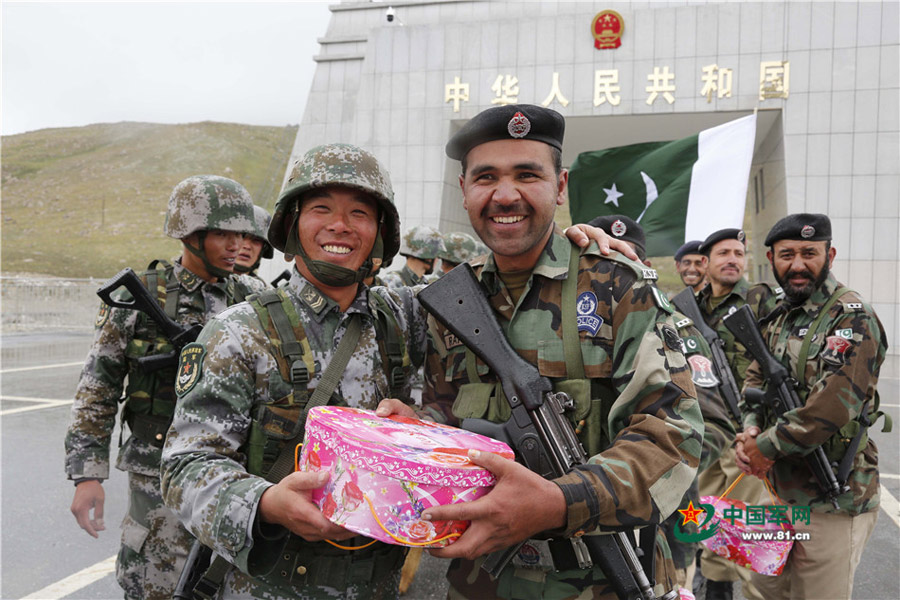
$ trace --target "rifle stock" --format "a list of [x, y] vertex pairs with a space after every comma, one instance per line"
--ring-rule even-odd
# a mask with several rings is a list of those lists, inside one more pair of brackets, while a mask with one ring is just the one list
[[716, 331], [706, 324], [698, 306], [691, 287], [687, 287], [670, 300], [678, 309], [682, 313], [693, 321], [695, 326], [708, 344], [711, 350], [714, 371], [720, 382], [718, 389], [740, 430], [742, 421], [739, 406], [740, 392], [724, 352], [724, 344]]
[[[496, 373], [511, 410], [511, 417], [506, 423], [498, 424], [477, 420], [465, 420], [463, 426], [504, 441], [516, 450], [517, 459], [530, 469], [546, 478], [558, 477], [587, 462], [587, 457], [564, 412], [572, 404], [566, 393], [553, 393], [551, 381], [541, 375], [536, 367], [522, 358], [510, 345], [470, 265], [463, 263], [418, 293], [418, 298], [431, 314], [454, 334]], [[590, 568], [595, 560], [599, 564], [619, 598], [625, 600], [656, 599], [650, 583], [626, 534], [621, 532], [605, 535], [570, 538], [572, 550], [580, 568]], [[520, 545], [489, 555], [482, 566], [495, 579], [518, 552]]]
[[[203, 327], [198, 324], [188, 327], [176, 323], [162, 309], [156, 299], [143, 284], [140, 279], [131, 268], [125, 268], [98, 289], [97, 294], [108, 306], [141, 311], [157, 324], [163, 334], [176, 348], [176, 352], [142, 357], [137, 360], [140, 370], [147, 373], [177, 365], [180, 350], [186, 345], [196, 340]], [[117, 300], [111, 295], [117, 290], [124, 287], [130, 293], [131, 300]]]
[[[772, 355], [762, 337], [751, 309], [745, 305], [732, 314], [725, 317], [723, 321], [726, 326], [747, 349], [760, 366], [767, 384], [767, 391], [761, 396], [779, 420], [786, 412], [799, 409], [802, 405], [795, 389], [796, 383], [791, 377], [787, 368]], [[820, 445], [815, 450], [804, 457], [808, 467], [813, 474], [820, 489], [835, 508], [839, 508], [837, 498], [850, 489], [844, 482], [839, 482], [835, 474], [834, 467], [828, 460]], [[748, 387], [747, 400], [760, 400], [759, 393], [753, 392]]]
[[172, 597], [176, 600], [195, 600], [194, 590], [202, 578], [211, 561], [212, 555], [212, 550], [205, 546], [195, 539], [186, 560], [174, 592]]

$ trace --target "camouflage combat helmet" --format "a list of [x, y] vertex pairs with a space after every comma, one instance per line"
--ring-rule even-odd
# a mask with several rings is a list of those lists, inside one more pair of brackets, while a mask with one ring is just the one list
[[269, 259], [273, 258], [274, 254], [272, 246], [268, 240], [268, 231], [271, 220], [271, 215], [264, 208], [254, 205], [254, 227], [250, 232], [251, 235], [263, 241], [264, 243], [260, 256]]
[[[286, 254], [299, 255], [315, 277], [327, 285], [344, 286], [361, 281], [377, 266], [392, 259], [400, 247], [400, 227], [399, 216], [393, 201], [394, 196], [388, 171], [372, 154], [358, 147], [347, 144], [330, 144], [313, 148], [292, 165], [290, 175], [277, 201], [267, 237], [273, 246]], [[381, 226], [371, 254], [358, 271], [352, 272], [345, 268], [322, 261], [314, 261], [309, 258], [299, 242], [296, 226], [299, 209], [299, 200], [305, 191], [331, 185], [339, 185], [361, 190], [373, 196], [380, 208]]]
[[244, 187], [236, 181], [223, 177], [211, 175], [200, 175], [187, 178], [176, 185], [169, 199], [164, 229], [167, 236], [181, 240], [194, 232], [212, 229], [246, 232], [253, 230], [253, 205], [250, 195]]
[[[250, 195], [242, 185], [235, 181], [224, 177], [211, 175], [200, 175], [187, 178], [175, 186], [168, 202], [164, 231], [170, 237], [182, 240], [186, 249], [201, 259], [209, 274], [218, 277], [228, 277], [232, 272], [215, 266], [207, 259], [204, 245], [206, 232], [213, 229], [245, 233], [253, 230], [254, 226], [253, 204]], [[193, 233], [198, 233], [198, 247], [183, 240]]]
[[469, 234], [460, 232], [453, 232], [444, 236], [444, 242], [445, 250], [439, 254], [439, 258], [448, 262], [458, 264], [466, 262], [485, 253], [480, 251], [479, 243]]
[[410, 228], [403, 236], [399, 252], [403, 256], [410, 256], [424, 260], [432, 260], [439, 257], [441, 253], [446, 251], [442, 235], [435, 229], [429, 226], [419, 225]]

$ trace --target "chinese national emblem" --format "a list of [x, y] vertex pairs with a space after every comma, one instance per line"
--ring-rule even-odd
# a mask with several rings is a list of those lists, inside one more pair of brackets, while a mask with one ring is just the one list
[[510, 120], [507, 127], [509, 134], [514, 138], [523, 138], [530, 132], [531, 124], [527, 117], [520, 112], [516, 112], [514, 116]]
[[595, 41], [595, 49], [614, 49], [621, 46], [621, 38], [624, 32], [624, 21], [619, 13], [611, 10], [603, 10], [594, 17], [591, 30]]

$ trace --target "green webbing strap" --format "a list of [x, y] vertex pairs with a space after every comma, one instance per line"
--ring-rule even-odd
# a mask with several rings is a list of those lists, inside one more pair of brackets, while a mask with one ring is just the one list
[[296, 400], [300, 400], [305, 394], [310, 377], [309, 369], [303, 359], [303, 349], [295, 334], [294, 330], [283, 304], [285, 300], [277, 290], [265, 290], [258, 295], [257, 300], [267, 310], [281, 342], [281, 352], [284, 357], [289, 368], [289, 377]]
[[819, 327], [830, 309], [844, 293], [852, 291], [843, 286], [839, 286], [821, 309], [815, 320], [813, 321], [804, 337], [798, 357], [795, 374], [797, 383], [805, 389], [807, 387], [805, 383], [805, 369], [807, 362], [807, 356], [812, 339], [818, 332]]
[[405, 379], [403, 367], [404, 346], [398, 331], [399, 327], [393, 313], [384, 298], [378, 294], [370, 292], [369, 296], [370, 302], [375, 314], [376, 322], [381, 327], [376, 327], [376, 334], [381, 329], [387, 362], [385, 366], [391, 397], [399, 398]]
[[470, 383], [481, 383], [480, 377], [477, 371], [477, 367], [474, 353], [470, 349], [466, 348], [465, 353], [465, 365], [468, 378]]
[[166, 292], [165, 307], [165, 311], [168, 317], [174, 321], [177, 313], [179, 292], [180, 288], [180, 283], [174, 275], [174, 267], [166, 262], [165, 265]]
[[561, 295], [562, 309], [562, 323], [563, 345], [567, 379], [585, 379], [585, 373], [577, 325], [576, 304], [576, 297], [579, 267], [580, 251], [578, 247], [571, 245], [569, 265], [567, 276], [562, 285]]
[[304, 410], [300, 418], [302, 423], [296, 436], [287, 442], [267, 475], [266, 479], [273, 482], [278, 482], [294, 470], [294, 454], [295, 446], [302, 441], [304, 434], [304, 424], [309, 411], [313, 408], [326, 405], [331, 398], [352, 355], [358, 344], [361, 332], [361, 313], [351, 313], [349, 319], [345, 333]]

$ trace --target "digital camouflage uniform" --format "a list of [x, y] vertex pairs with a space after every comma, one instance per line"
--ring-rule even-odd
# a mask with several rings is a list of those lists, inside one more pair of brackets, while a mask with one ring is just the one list
[[[198, 381], [180, 399], [164, 453], [161, 488], [168, 504], [199, 540], [239, 568], [231, 570], [225, 582], [223, 598], [307, 598], [394, 597], [403, 554], [398, 547], [379, 543], [354, 556], [369, 557], [372, 552], [395, 552], [396, 568], [370, 574], [367, 581], [354, 581], [346, 588], [307, 584], [332, 562], [343, 561], [350, 553], [320, 542], [311, 544], [281, 528], [257, 523], [257, 508], [261, 495], [272, 483], [247, 471], [252, 424], [270, 417], [287, 430], [299, 417], [301, 406], [277, 360], [279, 351], [251, 305], [243, 303], [212, 319], [196, 342], [205, 349]], [[381, 399], [390, 396], [367, 290], [364, 286], [346, 313], [295, 271], [286, 289], [307, 337], [316, 369], [310, 375], [309, 390], [314, 390], [327, 367], [353, 313], [363, 314], [363, 332], [335, 392], [340, 404], [374, 410]], [[408, 343], [410, 362], [421, 365], [424, 353], [425, 322], [410, 291], [390, 292], [385, 288], [374, 288], [371, 293], [378, 293], [390, 304]], [[289, 565], [278, 561], [284, 551], [290, 553]], [[302, 565], [308, 569], [303, 576], [295, 570]]]
[[[66, 437], [66, 471], [70, 479], [109, 478], [109, 447], [119, 403], [124, 400], [123, 418], [132, 433], [119, 449], [116, 467], [129, 473], [129, 508], [122, 524], [122, 543], [116, 564], [117, 578], [127, 598], [170, 599], [192, 540], [162, 501], [159, 489], [159, 468], [161, 447], [175, 403], [175, 366], [144, 374], [135, 362], [141, 357], [174, 352], [174, 348], [147, 316], [135, 310], [115, 308], [102, 304], [95, 325], [95, 338], [86, 359], [73, 402], [71, 422]], [[229, 179], [214, 176], [191, 176], [178, 184], [169, 198], [164, 230], [168, 236], [179, 239], [197, 231], [202, 239], [207, 229], [216, 228], [231, 231], [247, 231], [251, 227], [252, 201], [243, 186]], [[203, 323], [249, 291], [225, 274], [215, 283], [206, 282], [176, 262], [172, 266], [156, 260], [141, 278], [169, 316], [185, 327]], [[200, 249], [193, 250], [206, 261], [201, 242]], [[166, 307], [167, 300], [175, 303], [176, 308]], [[119, 301], [127, 292], [117, 291]]]
[[[702, 451], [698, 469], [698, 475], [719, 459], [722, 452], [732, 444], [736, 434], [730, 415], [718, 390], [719, 381], [714, 372], [712, 364], [712, 354], [708, 344], [689, 318], [676, 311], [673, 316], [676, 326], [684, 344], [685, 353], [692, 376], [704, 422], [704, 430]], [[661, 525], [670, 548], [675, 568], [679, 570], [679, 578], [683, 577], [685, 572], [693, 561], [699, 544], [680, 541], [674, 535], [674, 527], [680, 527], [684, 532], [696, 533], [696, 526], [691, 524], [681, 527], [685, 517], [676, 510]], [[696, 477], [679, 505], [680, 509], [687, 508], [691, 500], [696, 508], [700, 502], [700, 494]], [[679, 585], [686, 585], [686, 581], [679, 581]]]
[[[422, 225], [412, 227], [403, 235], [399, 252], [401, 256], [418, 258], [427, 261], [435, 261], [445, 249], [442, 236], [436, 229]], [[401, 270], [382, 273], [382, 282], [388, 287], [394, 289], [426, 284], [436, 279], [437, 275], [426, 275], [420, 278], [406, 263]]]
[[[887, 350], [887, 340], [882, 325], [872, 309], [855, 292], [848, 290], [840, 296], [820, 325], [809, 348], [806, 366], [798, 393], [803, 407], [775, 421], [772, 414], [763, 406], [748, 406], [743, 397], [741, 405], [745, 427], [758, 426], [762, 431], [756, 440], [761, 452], [776, 462], [768, 475], [781, 499], [790, 504], [809, 506], [817, 512], [839, 512], [855, 515], [876, 510], [879, 504], [879, 486], [877, 450], [873, 441], [863, 436], [848, 480], [851, 490], [838, 498], [840, 509], [836, 511], [818, 488], [802, 457], [822, 444], [829, 461], [839, 461], [859, 426], [857, 418], [867, 400], [869, 416], [874, 416], [879, 371]], [[803, 338], [821, 308], [840, 284], [831, 275], [802, 305], [790, 308], [767, 325], [763, 333], [771, 352], [795, 375]], [[745, 387], [765, 388], [765, 382], [755, 361], [748, 370]]]
[[[567, 390], [576, 399], [575, 427], [590, 459], [588, 464], [556, 480], [567, 500], [568, 514], [564, 531], [556, 532], [562, 537], [623, 526], [638, 527], [663, 521], [675, 509], [694, 478], [701, 454], [703, 425], [691, 378], [671, 316], [671, 305], [649, 278], [656, 273], [626, 259], [602, 257], [594, 245], [579, 258], [578, 301], [578, 328], [586, 379], [568, 379], [562, 339], [561, 284], [567, 278], [570, 255], [574, 248], [557, 227], [548, 242], [516, 306], [500, 281], [492, 254], [472, 263], [512, 346], [560, 390]], [[554, 571], [541, 551], [542, 543], [531, 540], [515, 560], [494, 583], [478, 566], [480, 562], [454, 561], [450, 572], [451, 596], [523, 598], [614, 598], [601, 569]], [[464, 346], [443, 328], [432, 323], [434, 350], [440, 360], [428, 360], [425, 410], [454, 424], [460, 418], [477, 417], [500, 421], [508, 418], [509, 405], [495, 394], [496, 380], [484, 363], [475, 359], [471, 379]], [[657, 550], [657, 593], [673, 588], [673, 565], [662, 535]]]
[[465, 263], [479, 256], [488, 254], [489, 250], [469, 234], [460, 232], [453, 232], [445, 235], [443, 239], [445, 250], [438, 255], [441, 260], [456, 264]]
[[258, 275], [257, 270], [262, 258], [272, 259], [274, 255], [273, 248], [267, 239], [267, 233], [271, 218], [268, 212], [260, 206], [253, 206], [254, 218], [253, 229], [249, 231], [249, 235], [264, 243], [255, 264], [248, 268], [235, 263], [235, 277], [247, 288], [253, 293], [257, 293], [273, 287]]

